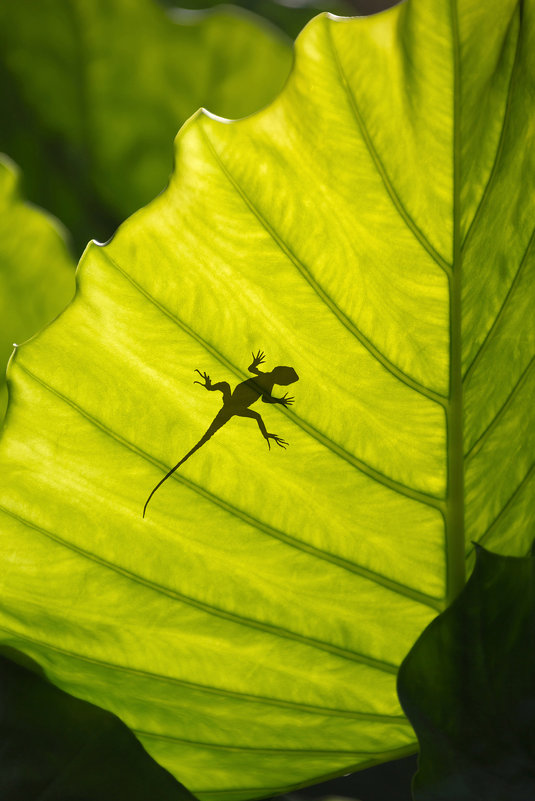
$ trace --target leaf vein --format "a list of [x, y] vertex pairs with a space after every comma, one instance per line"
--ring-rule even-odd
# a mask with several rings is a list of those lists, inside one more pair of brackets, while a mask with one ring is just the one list
[[53, 540], [60, 545], [101, 566], [119, 574], [135, 583], [139, 583], [156, 592], [174, 599], [208, 614], [228, 621], [247, 628], [252, 628], [280, 638], [286, 639], [333, 654], [343, 659], [364, 664], [384, 672], [397, 673], [397, 667], [392, 663], [326, 642], [283, 628], [279, 625], [246, 617], [240, 614], [226, 610], [171, 589], [143, 577], [115, 563], [111, 562], [64, 539], [21, 517], [2, 506], [0, 510]]
[[177, 742], [188, 745], [198, 746], [212, 750], [219, 750], [233, 752], [239, 752], [250, 751], [263, 754], [296, 754], [326, 756], [332, 756], [337, 754], [359, 756], [374, 756], [377, 752], [371, 752], [355, 750], [337, 749], [320, 749], [308, 748], [304, 749], [288, 748], [273, 748], [250, 745], [233, 745], [216, 743], [186, 739], [178, 736], [145, 731], [138, 729], [132, 729], [136, 736], [173, 742]]
[[352, 112], [361, 136], [373, 162], [382, 180], [384, 186], [393, 204], [400, 216], [419, 243], [447, 276], [451, 277], [452, 267], [433, 246], [415, 222], [402, 202], [393, 185], [391, 180], [368, 131], [358, 105], [355, 95], [350, 86], [343, 67], [329, 24], [326, 24], [327, 35], [339, 76], [347, 97], [349, 106]]
[[398, 367], [379, 350], [351, 319], [347, 316], [313, 276], [309, 270], [284, 241], [253, 202], [223, 161], [203, 127], [200, 127], [202, 134], [217, 164], [231, 185], [240, 196], [249, 210], [292, 264], [302, 276], [310, 287], [344, 327], [354, 336], [371, 356], [382, 365], [384, 369], [405, 385], [422, 395], [444, 407], [448, 398], [418, 382]]
[[[290, 409], [277, 407], [277, 411], [285, 415], [296, 425], [338, 456], [369, 477], [383, 486], [415, 501], [435, 508], [443, 514], [445, 504], [442, 499], [420, 490], [415, 489], [393, 479], [347, 451], [303, 419]], [[244, 375], [212, 346], [207, 343], [179, 318], [167, 309], [131, 276], [108, 254], [102, 249], [106, 261], [151, 303], [186, 333], [191, 335], [216, 358], [241, 379]]]
[[[139, 677], [180, 686], [200, 692], [241, 701], [284, 708], [295, 709], [308, 714], [347, 718], [375, 722], [392, 722], [404, 724], [408, 722], [406, 716], [394, 715], [384, 715], [325, 707], [320, 707], [274, 697], [255, 695], [219, 687], [200, 684], [176, 677], [155, 673], [142, 669], [118, 664], [75, 652], [57, 645], [40, 640], [14, 631], [0, 624], [0, 629], [10, 637], [14, 636], [34, 645], [95, 666], [116, 672], [123, 673]], [[24, 522], [22, 519], [0, 506], [1, 511]], [[35, 529], [39, 528], [31, 524]]]
[[[512, 103], [512, 92], [518, 61], [518, 56], [520, 51], [521, 27], [519, 24], [512, 67], [506, 97], [504, 112], [500, 134], [493, 162], [488, 179], [475, 212], [471, 222], [461, 246], [461, 252], [466, 247], [491, 189], [503, 149], [505, 137], [510, 110]], [[512, 16], [509, 25], [510, 27], [515, 17], [515, 13], [519, 11], [519, 3], [515, 8], [515, 12]]]
[[[165, 587], [142, 577], [116, 564], [107, 561], [58, 537], [48, 531], [48, 536], [64, 546], [121, 574], [135, 582], [141, 583], [154, 590], [213, 615], [247, 627], [255, 628], [263, 631], [329, 652], [352, 661], [358, 661], [388, 672], [396, 672], [396, 667], [391, 663], [325, 642], [288, 630], [274, 624], [256, 620], [219, 608]], [[80, 413], [103, 432], [144, 458], [149, 457], [143, 451], [113, 432], [83, 410], [78, 408]], [[74, 403], [43, 382], [27, 370], [19, 365], [21, 369], [75, 409]], [[232, 507], [206, 492], [206, 497], [210, 499], [233, 514]], [[193, 490], [198, 486], [177, 476], [177, 480], [189, 485]], [[38, 530], [37, 526], [20, 518], [26, 524]], [[264, 524], [255, 524], [257, 529], [264, 531]], [[13, 517], [17, 517], [16, 513], [5, 510]], [[150, 456], [148, 460], [154, 464], [158, 463]], [[239, 517], [247, 518], [242, 512]]]
[[[534, 471], [535, 465], [532, 465], [516, 488], [492, 522], [482, 534], [477, 541], [478, 545], [484, 542], [491, 534], [493, 529], [515, 500], [522, 492], [529, 482], [529, 480]], [[474, 549], [473, 543], [467, 551], [467, 558]]]
[[530, 361], [509, 393], [505, 401], [479, 436], [464, 456], [466, 463], [481, 451], [487, 438], [505, 413], [514, 400], [516, 396], [523, 386], [535, 361], [535, 357], [532, 357]]
[[491, 325], [472, 360], [465, 372], [463, 378], [463, 383], [468, 383], [469, 379], [478, 363], [489, 345], [493, 334], [498, 324], [506, 311], [507, 306], [517, 287], [526, 265], [529, 261], [529, 257], [531, 249], [535, 240], [535, 228], [531, 235], [517, 270], [509, 288]]
[[[263, 793], [264, 798], [271, 796], [279, 796], [296, 790], [295, 782], [293, 785], [287, 785], [276, 788], [227, 788], [219, 790], [210, 789], [206, 790], [194, 787], [191, 788], [191, 792], [198, 796], [202, 795], [203, 797], [214, 796], [219, 796], [227, 794], [246, 793], [253, 797], [257, 798], [259, 793]], [[362, 770], [369, 767], [382, 763], [418, 753], [418, 747], [416, 743], [410, 745], [406, 745], [386, 751], [377, 751], [373, 758], [365, 762], [359, 762], [352, 765], [345, 766], [344, 770], [348, 773]], [[339, 775], [336, 771], [316, 778], [317, 783], [329, 780], [327, 779], [337, 778]]]
[[[414, 589], [398, 583], [394, 580], [361, 565], [317, 548], [271, 526], [212, 493], [181, 474], [175, 473], [172, 478], [192, 491], [223, 509], [227, 513], [236, 517], [267, 536], [278, 540], [293, 548], [378, 584], [391, 591], [411, 599], [419, 603], [442, 611], [443, 605], [438, 599]], [[124, 447], [163, 471], [167, 473], [167, 466], [111, 429], [74, 401], [50, 385], [19, 363], [18, 368], [61, 401], [69, 406], [104, 433]]]

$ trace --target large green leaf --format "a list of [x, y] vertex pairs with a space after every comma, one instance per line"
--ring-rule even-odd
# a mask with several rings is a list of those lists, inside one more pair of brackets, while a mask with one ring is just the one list
[[[318, 17], [298, 40], [296, 66], [284, 91], [267, 110], [232, 125], [200, 112], [176, 139], [176, 169], [167, 191], [125, 223], [106, 247], [90, 244], [81, 261], [77, 301], [10, 363], [14, 401], [0, 449], [5, 477], [2, 499], [3, 554], [1, 630], [6, 641], [36, 659], [62, 688], [120, 714], [153, 756], [203, 799], [257, 797], [414, 751], [416, 738], [398, 703], [395, 686], [397, 667], [421, 631], [463, 587], [466, 544], [474, 539], [522, 553], [533, 512], [529, 491], [532, 478], [532, 252], [533, 127], [530, 123], [534, 49], [533, 3], [414, 0], [378, 16], [349, 21]], [[218, 411], [220, 396], [194, 384], [196, 369], [233, 384], [246, 376], [252, 350], [266, 351], [266, 369], [289, 364], [299, 375], [293, 408], [260, 404], [267, 428], [290, 443], [288, 450], [266, 447], [254, 421], [235, 418], [160, 486], [142, 519], [143, 504], [152, 488], [199, 440]]]
[[59, 223], [48, 215], [24, 202], [19, 193], [19, 174], [14, 164], [0, 153], [0, 424], [4, 416], [7, 399], [5, 380], [5, 369], [14, 344], [23, 342], [52, 320], [64, 307], [74, 294], [74, 264], [67, 248], [64, 232]]
[[415, 801], [525, 801], [535, 796], [535, 629], [534, 556], [510, 557], [496, 555], [478, 546], [475, 568], [465, 588], [452, 605], [432, 622], [415, 644], [401, 666], [398, 681], [400, 699], [417, 732], [420, 744], [419, 768], [413, 787]]
[[172, 168], [172, 140], [181, 124], [202, 105], [219, 114], [241, 117], [262, 107], [276, 95], [287, 77], [291, 60], [290, 42], [262, 19], [239, 9], [227, 7], [203, 13], [176, 10], [167, 14], [151, 0], [11, 0], [0, 3], [0, 92], [9, 113], [3, 115], [0, 131], [0, 146], [24, 168], [27, 194], [66, 222], [81, 250], [90, 237], [107, 240], [122, 219], [147, 202], [165, 185]]

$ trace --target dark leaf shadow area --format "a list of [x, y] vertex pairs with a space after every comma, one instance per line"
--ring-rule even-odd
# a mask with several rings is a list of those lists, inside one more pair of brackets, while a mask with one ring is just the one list
[[412, 801], [410, 785], [417, 766], [417, 755], [413, 755], [397, 760], [393, 760], [354, 773], [334, 778], [269, 801]]
[[3, 646], [0, 650], [0, 798], [4, 801], [127, 801], [146, 801], [150, 799], [164, 799], [168, 801], [194, 801], [194, 797], [150, 757], [124, 723], [112, 714], [63, 692], [48, 682], [39, 666], [22, 653]]
[[496, 555], [476, 545], [476, 563], [472, 576], [454, 603], [428, 626], [403, 662], [398, 676], [398, 691], [401, 703], [417, 733], [420, 745], [419, 769], [413, 783], [414, 801], [524, 801], [535, 798], [535, 619], [534, 556], [508, 557]]

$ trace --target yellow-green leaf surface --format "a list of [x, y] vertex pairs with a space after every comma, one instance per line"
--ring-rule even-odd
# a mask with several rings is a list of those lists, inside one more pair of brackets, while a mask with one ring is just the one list
[[239, 8], [225, 7], [205, 12], [173, 10], [166, 13], [155, 0], [4, 0], [0, 5], [0, 92], [6, 109], [0, 128], [0, 144], [24, 169], [27, 190], [31, 197], [62, 219], [80, 244], [80, 253], [89, 238], [108, 239], [123, 218], [151, 200], [164, 186], [172, 169], [172, 140], [179, 128], [201, 105], [224, 116], [241, 117], [258, 110], [276, 96], [287, 77], [291, 61], [290, 40], [264, 20]]
[[[201, 799], [259, 797], [414, 751], [416, 738], [398, 703], [395, 684], [398, 665], [426, 625], [463, 587], [466, 544], [474, 540], [522, 554], [533, 520], [532, 487], [533, 212], [533, 3], [414, 0], [378, 16], [352, 20], [317, 17], [297, 41], [296, 65], [283, 93], [267, 110], [234, 124], [199, 113], [176, 138], [176, 168], [167, 191], [125, 223], [107, 246], [90, 245], [81, 260], [77, 298], [55, 324], [18, 352], [9, 369], [14, 399], [0, 449], [4, 474], [0, 523], [3, 539], [1, 632], [6, 644], [30, 654], [59, 686], [119, 715], [153, 756]], [[287, 450], [266, 446], [254, 420], [233, 418], [159, 488], [142, 519], [142, 508], [152, 487], [199, 441], [220, 408], [220, 395], [194, 383], [200, 370], [216, 382], [239, 383], [258, 348], [266, 352], [265, 370], [284, 364], [297, 370], [294, 407], [258, 403], [267, 429], [290, 443]]]
[[66, 245], [64, 232], [57, 220], [24, 202], [19, 193], [19, 175], [14, 163], [0, 153], [0, 424], [4, 416], [7, 400], [5, 370], [14, 345], [25, 341], [62, 311], [72, 297], [75, 289], [74, 266]]

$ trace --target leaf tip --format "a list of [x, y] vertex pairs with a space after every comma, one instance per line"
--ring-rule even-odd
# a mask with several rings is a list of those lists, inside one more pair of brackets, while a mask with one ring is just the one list
[[222, 117], [214, 113], [203, 107], [199, 111], [199, 115], [204, 115], [213, 120], [220, 123], [228, 124], [234, 121], [229, 118]]

